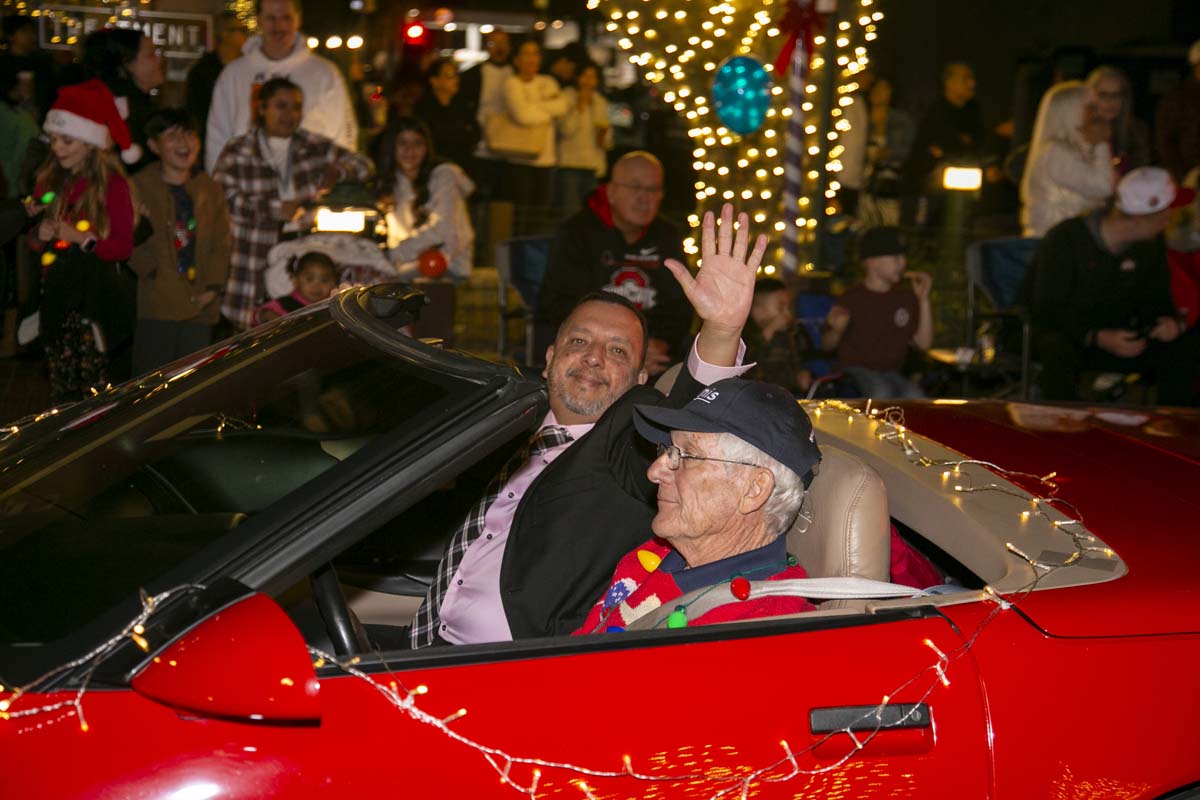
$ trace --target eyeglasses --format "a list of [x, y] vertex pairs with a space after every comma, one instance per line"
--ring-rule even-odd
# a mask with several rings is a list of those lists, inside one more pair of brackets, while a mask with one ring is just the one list
[[640, 194], [644, 194], [652, 196], [661, 196], [664, 192], [663, 186], [643, 186], [638, 184], [618, 183], [613, 183], [612, 185], [625, 189], [636, 195]]
[[660, 445], [658, 447], [658, 457], [666, 456], [666, 466], [673, 471], [678, 470], [683, 460], [712, 461], [754, 467], [760, 467], [760, 465], [747, 462], [730, 460], [694, 455], [683, 452], [680, 448], [674, 445]]

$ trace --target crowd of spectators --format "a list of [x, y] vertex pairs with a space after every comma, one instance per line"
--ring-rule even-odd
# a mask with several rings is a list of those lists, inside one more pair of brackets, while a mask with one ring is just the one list
[[[165, 78], [162, 54], [138, 28], [101, 29], [83, 38], [77, 59], [66, 64], [38, 48], [35, 19], [17, 14], [4, 18], [0, 67], [0, 189], [10, 201], [24, 198], [30, 236], [7, 238], [1, 289], [9, 354], [21, 318], [20, 341], [38, 340], [51, 368], [51, 400], [57, 402], [84, 397], [109, 383], [156, 368], [209, 343], [216, 327], [238, 331], [311, 299], [311, 287], [327, 283], [320, 252], [292, 259], [288, 269], [294, 291], [280, 298], [268, 296], [266, 275], [271, 248], [310, 229], [317, 204], [339, 183], [367, 184], [388, 224], [387, 258], [400, 279], [418, 278], [427, 261], [444, 264], [444, 277], [459, 284], [470, 275], [475, 249], [475, 215], [488, 201], [506, 200], [517, 208], [514, 230], [558, 222], [579, 212], [607, 170], [612, 138], [599, 67], [573, 47], [546, 58], [533, 37], [514, 43], [503, 29], [486, 35], [487, 60], [461, 74], [454, 59], [436, 57], [423, 65], [424, 86], [407, 108], [396, 108], [381, 131], [362, 131], [342, 70], [308, 47], [297, 0], [259, 0], [257, 34], [252, 37], [231, 13], [218, 20], [214, 47], [190, 68], [183, 105], [168, 108], [160, 101]], [[685, 336], [690, 317], [668, 327], [673, 341]], [[683, 257], [674, 230], [663, 252]], [[18, 308], [17, 275], [26, 283], [24, 307]], [[659, 204], [655, 202], [642, 227], [654, 222]]]
[[[849, 374], [861, 368], [863, 356], [845, 354], [839, 340], [847, 299], [859, 296], [870, 282], [883, 292], [879, 269], [871, 267], [871, 249], [880, 225], [900, 225], [919, 230], [964, 224], [945, 215], [947, 192], [941, 181], [947, 166], [978, 167], [983, 184], [974, 201], [981, 216], [1009, 204], [1020, 223], [1020, 235], [991, 240], [988, 252], [1002, 255], [1003, 280], [1019, 285], [1016, 300], [1031, 316], [1040, 395], [1052, 399], [1079, 399], [1088, 395], [1082, 374], [1097, 373], [1097, 386], [1115, 375], [1133, 374], [1158, 388], [1158, 399], [1187, 404], [1195, 397], [1189, 380], [1200, 374], [1188, 322], [1200, 317], [1200, 253], [1188, 188], [1200, 184], [1200, 44], [1188, 51], [1190, 74], [1158, 100], [1153, 129], [1135, 115], [1132, 85], [1124, 71], [1064, 48], [1042, 81], [1027, 81], [1010, 121], [989, 129], [975, 96], [976, 80], [969, 63], [948, 63], [941, 75], [941, 94], [915, 125], [908, 113], [894, 106], [890, 81], [868, 72], [859, 76], [858, 101], [845, 110], [852, 129], [842, 137], [840, 211], [855, 221], [865, 280], [836, 303], [827, 322], [824, 344], [838, 343], [838, 364]], [[1121, 203], [1121, 187], [1128, 179], [1128, 187], [1152, 187], [1156, 202]], [[859, 389], [869, 395], [883, 390], [870, 375], [858, 375]], [[1064, 333], [1064, 317], [1094, 321]], [[874, 357], [884, 358], [884, 337], [871, 338]], [[910, 388], [896, 383], [885, 391], [901, 395]], [[872, 322], [886, 328], [886, 308]], [[1162, 320], [1167, 316], [1183, 320], [1178, 329]], [[906, 334], [899, 340], [922, 346]], [[894, 352], [885, 360], [899, 364]]]
[[[259, 0], [259, 32], [251, 37], [232, 15], [220, 19], [214, 48], [191, 67], [183, 108], [162, 108], [163, 62], [152, 42], [137, 29], [104, 29], [85, 37], [78, 62], [60, 66], [39, 50], [29, 17], [5, 17], [0, 55], [0, 167], [7, 198], [28, 197], [37, 223], [30, 247], [10, 242], [6, 261], [31, 263], [43, 286], [33, 302], [77, 338], [59, 349], [92, 366], [59, 365], [54, 399], [78, 397], [110, 381], [158, 366], [207, 342], [217, 322], [241, 330], [286, 306], [268, 294], [266, 276], [271, 247], [311, 227], [315, 207], [338, 183], [372, 181], [376, 203], [388, 222], [387, 258], [401, 279], [422, 275], [428, 253], [437, 251], [450, 281], [466, 281], [476, 254], [476, 232], [496, 203], [512, 209], [511, 234], [553, 234], [536, 320], [542, 346], [579, 297], [598, 288], [618, 292], [645, 312], [649, 323], [647, 369], [653, 376], [681, 357], [695, 320], [666, 262], [684, 262], [681, 232], [659, 214], [668, 176], [656, 155], [639, 150], [612, 161], [613, 134], [599, 66], [577, 45], [544, 54], [539, 41], [495, 28], [483, 37], [487, 59], [461, 73], [455, 60], [430, 52], [394, 99], [386, 125], [363, 125], [341, 69], [306, 46], [298, 0]], [[1166, 166], [1171, 199], [1200, 167], [1200, 42], [1188, 54], [1193, 73], [1160, 101], [1153, 131], [1133, 114], [1131, 83], [1122, 71], [1102, 65], [1086, 73], [1056, 69], [1033, 113], [989, 129], [975, 96], [976, 77], [966, 62], [945, 65], [938, 99], [918, 118], [895, 102], [893, 80], [869, 71], [859, 75], [858, 101], [847, 107], [838, 203], [861, 232], [862, 282], [837, 299], [820, 335], [805, 335], [780, 307], [793, 301], [788, 284], [764, 285], [751, 329], [751, 345], [778, 382], [804, 392], [813, 381], [803, 357], [823, 347], [865, 394], [919, 395], [922, 390], [900, 373], [906, 350], [932, 344], [929, 276], [904, 271], [904, 243], [896, 226], [940, 225], [945, 198], [940, 176], [947, 165], [975, 165], [982, 171], [984, 196], [1018, 188], [1024, 253], [1065, 223], [1112, 214], [1121, 181], [1151, 163]], [[1199, 247], [1176, 225], [1161, 259], [1132, 259], [1171, 289], [1177, 313], [1200, 315]], [[112, 266], [113, 279], [94, 296], [46, 297], [50, 287], [62, 284], [74, 246]], [[289, 265], [294, 300], [326, 278], [318, 263]], [[1119, 330], [1139, 334], [1151, 349], [1168, 342], [1156, 317]], [[100, 100], [86, 109], [57, 108], [67, 88], [85, 86]], [[1122, 224], [1094, 222], [1089, 229], [1117, 257], [1129, 243], [1104, 235]], [[97, 152], [74, 164], [71, 149], [85, 127]], [[1058, 269], [1039, 253], [1024, 297], [1034, 297], [1034, 276]], [[121, 203], [98, 202], [124, 184], [131, 216], [124, 220]], [[6, 269], [0, 300], [15, 306], [14, 270]], [[1091, 332], [1084, 346], [1104, 348], [1112, 337]], [[51, 117], [79, 118], [57, 131]], [[120, 124], [106, 118], [110, 97]], [[107, 156], [117, 141], [123, 163]]]

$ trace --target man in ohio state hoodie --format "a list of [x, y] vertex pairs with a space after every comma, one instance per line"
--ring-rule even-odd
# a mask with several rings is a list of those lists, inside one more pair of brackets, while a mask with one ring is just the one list
[[285, 77], [301, 87], [303, 94], [302, 128], [330, 139], [348, 150], [357, 151], [358, 126], [343, 77], [333, 63], [310, 52], [307, 46], [307, 38], [299, 32], [301, 13], [298, 0], [260, 0], [258, 15], [260, 33], [247, 41], [243, 48], [243, 55], [229, 63], [221, 72], [214, 88], [205, 141], [205, 168], [211, 174], [222, 150], [229, 140], [246, 132], [255, 124], [257, 91], [270, 78]]
[[614, 164], [610, 181], [600, 186], [589, 198], [586, 207], [564, 223], [551, 243], [546, 272], [535, 317], [541, 329], [554, 332], [583, 294], [600, 289], [616, 292], [633, 302], [647, 315], [650, 335], [645, 369], [654, 376], [685, 356], [692, 320], [692, 309], [678, 283], [662, 263], [668, 258], [686, 264], [677, 228], [657, 216], [663, 195], [664, 173], [661, 161], [646, 151], [629, 152]]

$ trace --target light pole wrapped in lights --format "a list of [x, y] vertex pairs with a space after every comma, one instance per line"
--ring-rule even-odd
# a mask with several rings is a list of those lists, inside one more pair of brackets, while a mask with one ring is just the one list
[[820, 3], [816, 0], [792, 0], [780, 25], [789, 37], [775, 63], [776, 75], [786, 75], [788, 103], [791, 114], [788, 120], [785, 138], [784, 182], [782, 191], [784, 228], [782, 242], [781, 266], [785, 272], [795, 274], [800, 267], [801, 231], [807, 221], [799, 214], [804, 186], [805, 137], [804, 130], [805, 76], [812, 53], [815, 34], [826, 26], [821, 11], [829, 11], [821, 5], [836, 7], [836, 0]]
[[[787, 79], [770, 88], [771, 102], [758, 130], [734, 131], [722, 118], [713, 95], [714, 83], [722, 65], [741, 55], [759, 60], [767, 71], [790, 69], [791, 53], [778, 65], [768, 63], [789, 31], [784, 30], [785, 6], [793, 2], [803, 9], [837, 8], [837, 0], [710, 0], [707, 6], [687, 0], [588, 0], [588, 8], [603, 14], [605, 29], [666, 103], [686, 119], [692, 146], [695, 198], [701, 211], [727, 201], [735, 203], [757, 224], [768, 224], [800, 268], [812, 269], [811, 261], [798, 255], [815, 243], [818, 223], [833, 212], [826, 190], [837, 192], [836, 182], [821, 177], [827, 172], [833, 175], [840, 169], [838, 136], [847, 129], [843, 109], [855, 100], [849, 95], [858, 88], [855, 77], [867, 64], [865, 43], [875, 39], [875, 23], [884, 16], [873, 8], [876, 0], [844, 0], [836, 32], [824, 26], [807, 30], [812, 46], [796, 46], [808, 71], [800, 94], [786, 98]], [[796, 153], [788, 155], [785, 141], [791, 133], [793, 143], [801, 140], [803, 165], [797, 168]], [[792, 197], [782, 205], [786, 163], [793, 169]], [[691, 234], [683, 242], [686, 253], [698, 255], [697, 237]], [[761, 270], [772, 275], [781, 263], [768, 256]], [[818, 91], [824, 69], [831, 73], [831, 90]], [[691, 228], [700, 227], [700, 212], [687, 217]], [[794, 184], [798, 168], [800, 185]]]

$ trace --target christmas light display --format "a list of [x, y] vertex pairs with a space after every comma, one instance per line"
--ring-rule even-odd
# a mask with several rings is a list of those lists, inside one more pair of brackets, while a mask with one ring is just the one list
[[[588, 7], [606, 15], [606, 30], [618, 37], [617, 43], [650, 82], [661, 90], [663, 100], [686, 118], [693, 145], [696, 202], [703, 203], [712, 198], [737, 202], [759, 225], [771, 220], [777, 248], [785, 241], [812, 246], [821, 214], [833, 216], [843, 149], [837, 138], [850, 128], [846, 114], [859, 87], [856, 77], [868, 64], [866, 43], [875, 39], [882, 13], [874, 8], [875, 0], [841, 0], [831, 42], [824, 33], [811, 38], [811, 52], [806, 47], [812, 18], [788, 12], [793, 8], [810, 9], [817, 0], [728, 0], [702, 8], [686, 0], [650, 4], [644, 0], [589, 0]], [[718, 71], [731, 59], [753, 57], [771, 74], [783, 69], [774, 61], [786, 37], [805, 54], [809, 68], [802, 84], [803, 97], [788, 98], [785, 75], [770, 90], [772, 102], [759, 129], [741, 135], [720, 121], [711, 100]], [[785, 149], [790, 146], [801, 150], [800, 190], [784, 208]], [[685, 240], [685, 251], [695, 256], [699, 251], [694, 235]], [[767, 274], [776, 273], [779, 261], [768, 260], [760, 269]], [[687, 219], [694, 230], [701, 222], [697, 212]], [[789, 138], [789, 133], [804, 137], [803, 144]], [[782, 29], [799, 18], [799, 28]], [[796, 117], [803, 117], [803, 125], [789, 125]], [[822, 80], [832, 70], [833, 81]], [[811, 258], [802, 266], [813, 269]]]

